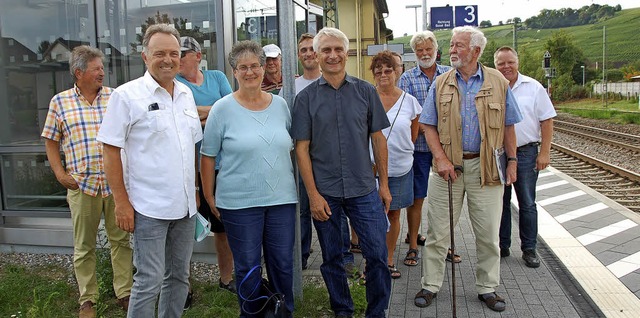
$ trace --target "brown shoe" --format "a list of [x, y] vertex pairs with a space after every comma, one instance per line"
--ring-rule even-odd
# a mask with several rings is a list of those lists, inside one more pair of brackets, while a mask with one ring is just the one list
[[128, 311], [129, 303], [130, 296], [126, 296], [122, 298], [116, 300], [116, 304], [120, 307], [126, 312]]
[[94, 307], [94, 303], [90, 301], [85, 301], [80, 307], [79, 314], [79, 318], [95, 318], [96, 316], [96, 310]]

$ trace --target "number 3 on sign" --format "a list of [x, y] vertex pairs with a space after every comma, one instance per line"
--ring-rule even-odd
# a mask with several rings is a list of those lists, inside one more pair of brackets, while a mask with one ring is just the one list
[[467, 17], [463, 20], [467, 23], [472, 23], [476, 21], [476, 15], [474, 6], [466, 6], [465, 5], [464, 10], [467, 11]]
[[478, 25], [477, 15], [478, 15], [478, 5], [468, 5], [464, 6], [455, 6], [455, 26], [461, 26], [465, 25], [476, 26]]

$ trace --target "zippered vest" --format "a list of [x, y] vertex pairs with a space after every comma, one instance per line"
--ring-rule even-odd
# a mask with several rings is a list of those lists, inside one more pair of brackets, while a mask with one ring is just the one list
[[[503, 148], [506, 108], [506, 95], [508, 88], [508, 82], [501, 73], [494, 69], [486, 67], [480, 64], [484, 80], [482, 86], [475, 97], [475, 104], [478, 116], [481, 141], [480, 152], [481, 186], [487, 185], [492, 186], [501, 184], [494, 154], [494, 149]], [[456, 77], [456, 70], [452, 69], [436, 78], [436, 105], [438, 116], [438, 130], [440, 142], [447, 157], [455, 166], [462, 165], [462, 121], [460, 112], [461, 104], [461, 99]], [[436, 166], [435, 159], [432, 165]]]

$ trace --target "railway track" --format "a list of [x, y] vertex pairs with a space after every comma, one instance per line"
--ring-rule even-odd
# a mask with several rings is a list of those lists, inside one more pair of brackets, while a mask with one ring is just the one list
[[590, 140], [609, 145], [613, 145], [625, 149], [640, 153], [640, 136], [622, 133], [614, 131], [562, 121], [558, 120], [554, 120], [554, 130], [560, 132], [580, 138]]
[[640, 174], [628, 170], [576, 151], [552, 142], [551, 161], [551, 165], [555, 168], [590, 187], [622, 205], [635, 212], [640, 214]]

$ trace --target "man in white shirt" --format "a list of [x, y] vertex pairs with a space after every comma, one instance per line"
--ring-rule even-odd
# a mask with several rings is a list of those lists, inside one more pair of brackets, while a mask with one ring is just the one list
[[[517, 144], [517, 181], [513, 184], [519, 204], [519, 230], [521, 242], [522, 257], [527, 267], [536, 268], [540, 266], [540, 261], [536, 253], [536, 248], [538, 229], [537, 223], [536, 194], [536, 184], [538, 176], [538, 171], [545, 169], [550, 163], [550, 150], [553, 133], [553, 117], [557, 116], [550, 99], [542, 85], [533, 78], [520, 74], [518, 70], [519, 66], [517, 52], [509, 47], [501, 47], [494, 53], [494, 63], [496, 67], [507, 79], [523, 115], [523, 120], [515, 125]], [[501, 257], [506, 257], [510, 255], [511, 235], [511, 186], [505, 186], [502, 216], [500, 227], [499, 244]]]
[[[134, 262], [136, 269], [127, 317], [155, 317], [156, 302], [159, 293], [158, 317], [181, 317], [188, 291], [189, 262], [192, 253], [197, 209], [196, 197], [195, 144], [202, 139], [202, 132], [194, 99], [190, 89], [175, 79], [180, 67], [180, 56], [179, 33], [172, 25], [157, 24], [149, 27], [144, 35], [142, 57], [148, 69], [144, 76], [121, 85], [113, 93], [97, 139], [104, 144], [105, 170], [107, 179], [112, 188], [115, 201], [116, 224], [125, 231], [134, 233]], [[127, 158], [121, 161], [121, 149]]]

